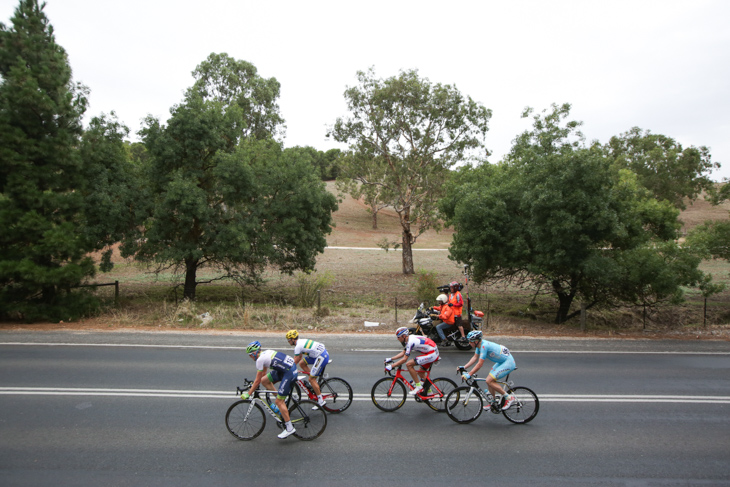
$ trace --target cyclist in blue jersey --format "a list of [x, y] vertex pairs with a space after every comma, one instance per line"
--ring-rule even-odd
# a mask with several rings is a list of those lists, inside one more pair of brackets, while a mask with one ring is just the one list
[[285, 400], [290, 393], [293, 385], [296, 380], [297, 368], [293, 358], [283, 353], [272, 350], [261, 350], [261, 342], [255, 341], [247, 345], [246, 352], [256, 362], [257, 374], [250, 390], [242, 393], [241, 398], [245, 400], [256, 391], [260, 384], [270, 390], [276, 390], [273, 384], [279, 382], [275, 403], [285, 424], [285, 430], [279, 434], [277, 438], [284, 439], [295, 432], [290, 420], [290, 415]]
[[[476, 362], [476, 364], [470, 372], [464, 372], [462, 375], [466, 380], [476, 373], [483, 365], [486, 359], [494, 363], [486, 379], [486, 383], [489, 391], [495, 399], [497, 394], [501, 395], [505, 398], [505, 402], [501, 409], [509, 409], [515, 401], [514, 396], [507, 394], [497, 380], [506, 376], [516, 368], [515, 361], [508, 348], [492, 342], [483, 339], [482, 331], [475, 330], [468, 333], [467, 338], [470, 344], [475, 347], [475, 353], [466, 365], [463, 366], [466, 370]], [[484, 409], [489, 409], [489, 405], [485, 405]]]
[[[422, 382], [425, 377], [427, 368], [439, 358], [439, 354], [438, 347], [432, 339], [423, 336], [411, 335], [407, 327], [401, 327], [396, 330], [396, 336], [405, 349], [392, 358], [386, 358], [385, 363], [385, 368], [389, 371], [401, 365], [405, 362], [414, 384], [415, 388], [407, 393], [414, 396], [424, 389]], [[423, 353], [416, 358], [410, 358], [410, 355], [413, 350]], [[416, 371], [415, 366], [420, 366], [421, 370]]]
[[326, 367], [330, 360], [329, 355], [324, 344], [309, 339], [299, 338], [298, 330], [291, 330], [286, 333], [286, 338], [289, 344], [294, 346], [294, 363], [300, 366], [302, 371], [309, 376], [309, 382], [317, 397], [317, 401], [320, 406], [326, 405], [321, 393], [317, 378], [323, 375]]

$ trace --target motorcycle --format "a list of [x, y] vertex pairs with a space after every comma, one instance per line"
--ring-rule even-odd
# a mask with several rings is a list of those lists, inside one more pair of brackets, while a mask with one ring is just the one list
[[[441, 344], [441, 340], [436, 329], [436, 325], [431, 318], [431, 314], [432, 310], [426, 308], [424, 303], [421, 303], [411, 321], [417, 326], [409, 328], [410, 334], [422, 335], [432, 339], [436, 344]], [[461, 338], [459, 330], [456, 328], [445, 330], [446, 343], [452, 343], [460, 350], [468, 350], [471, 348], [468, 342], [465, 338]], [[469, 321], [465, 320], [462, 322], [465, 334], [472, 330], [476, 330], [480, 329], [483, 319], [484, 313], [480, 311], [471, 310], [470, 316], [471, 328]]]

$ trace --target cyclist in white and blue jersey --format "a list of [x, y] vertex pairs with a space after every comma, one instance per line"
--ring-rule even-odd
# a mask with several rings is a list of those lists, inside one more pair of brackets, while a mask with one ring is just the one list
[[294, 346], [294, 358], [295, 364], [300, 366], [303, 372], [309, 376], [309, 381], [317, 397], [318, 404], [323, 407], [326, 403], [322, 396], [317, 378], [323, 375], [327, 364], [330, 360], [329, 355], [324, 344], [309, 339], [299, 338], [298, 330], [291, 330], [286, 333], [286, 338], [289, 344]]
[[269, 390], [276, 390], [273, 384], [279, 382], [275, 403], [285, 424], [285, 429], [277, 436], [282, 440], [295, 432], [291, 422], [285, 399], [291, 392], [292, 387], [296, 379], [297, 369], [293, 358], [283, 353], [272, 350], [261, 350], [261, 342], [255, 341], [247, 345], [246, 352], [256, 362], [257, 374], [255, 379], [249, 390], [241, 394], [241, 399], [247, 400], [258, 388], [261, 383]]
[[[467, 338], [470, 344], [475, 346], [475, 353], [466, 365], [463, 366], [466, 370], [476, 362], [476, 364], [470, 372], [464, 372], [462, 375], [466, 380], [476, 373], [483, 365], [486, 359], [494, 363], [486, 379], [486, 383], [489, 391], [494, 398], [498, 394], [502, 395], [505, 399], [502, 409], [509, 409], [515, 401], [514, 396], [507, 394], [497, 380], [503, 378], [515, 369], [516, 365], [513, 357], [508, 348], [498, 344], [483, 339], [482, 331], [475, 330], [468, 333]], [[489, 405], [483, 408], [488, 409]]]

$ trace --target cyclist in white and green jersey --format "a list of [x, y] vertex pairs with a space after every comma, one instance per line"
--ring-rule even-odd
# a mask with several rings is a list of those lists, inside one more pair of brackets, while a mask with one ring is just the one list
[[298, 330], [291, 330], [286, 333], [286, 338], [290, 345], [294, 346], [294, 356], [295, 364], [299, 365], [304, 373], [309, 375], [309, 381], [317, 397], [318, 404], [321, 406], [325, 405], [318, 382], [318, 377], [322, 376], [326, 367], [330, 360], [325, 346], [321, 343], [309, 339], [299, 338]]

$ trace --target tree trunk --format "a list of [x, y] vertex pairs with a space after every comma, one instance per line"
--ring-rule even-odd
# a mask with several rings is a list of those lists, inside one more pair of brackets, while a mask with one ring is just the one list
[[193, 301], [195, 300], [196, 284], [196, 274], [198, 261], [191, 259], [185, 259], [186, 270], [184, 290], [184, 298]]
[[572, 288], [568, 294], [562, 288], [559, 281], [556, 280], [552, 283], [559, 300], [559, 306], [555, 321], [556, 324], [564, 323], [567, 319], [572, 302], [575, 295], [575, 292]]
[[412, 234], [410, 228], [410, 213], [409, 208], [405, 207], [402, 212], [399, 212], [400, 221], [402, 228], [402, 262], [403, 274], [415, 274], [412, 253]]
[[371, 204], [372, 220], [372, 228], [373, 230], [377, 230], [377, 215], [378, 211], [375, 204], [373, 204], [372, 206]]

